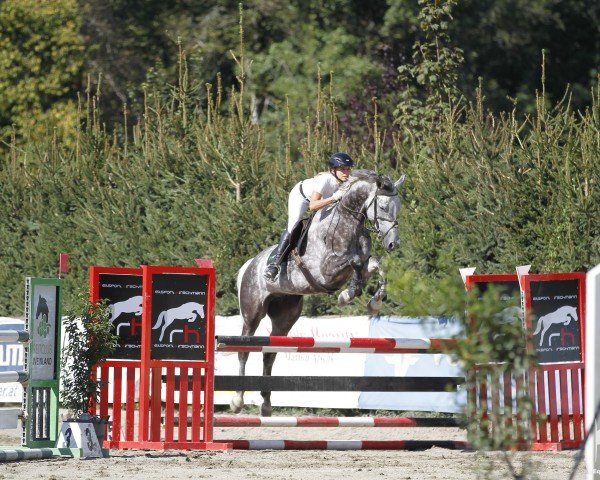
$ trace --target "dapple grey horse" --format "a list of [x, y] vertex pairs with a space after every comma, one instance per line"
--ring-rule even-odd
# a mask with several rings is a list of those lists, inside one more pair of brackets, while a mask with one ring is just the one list
[[[381, 278], [377, 291], [369, 303], [368, 310], [373, 314], [380, 309], [386, 283], [380, 265], [380, 258], [371, 256], [371, 240], [366, 224], [367, 219], [373, 225], [387, 251], [393, 251], [399, 244], [397, 215], [400, 207], [398, 189], [404, 181], [404, 175], [394, 184], [388, 177], [369, 170], [356, 170], [342, 187], [346, 191], [339, 202], [318, 212], [310, 227], [305, 251], [302, 257], [293, 254], [282, 265], [276, 282], [269, 282], [262, 276], [269, 256], [274, 247], [268, 248], [246, 262], [238, 273], [237, 282], [240, 310], [243, 320], [242, 336], [250, 336], [254, 334], [262, 318], [268, 313], [272, 323], [271, 336], [286, 336], [301, 314], [304, 295], [333, 292], [342, 288], [350, 281], [350, 285], [337, 296], [340, 304], [347, 304], [361, 294], [366, 279], [377, 270]], [[276, 353], [265, 353], [263, 359], [263, 376], [270, 376]], [[262, 391], [261, 416], [271, 416], [270, 392]], [[243, 408], [243, 391], [238, 391], [231, 402], [231, 409], [237, 413]], [[240, 365], [239, 376], [245, 375], [245, 367], [249, 353], [241, 351], [238, 355]]]

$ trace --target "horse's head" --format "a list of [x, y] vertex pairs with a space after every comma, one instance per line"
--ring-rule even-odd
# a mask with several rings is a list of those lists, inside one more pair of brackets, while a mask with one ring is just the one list
[[49, 310], [46, 299], [40, 295], [39, 295], [37, 307], [35, 317], [36, 319], [40, 317], [40, 315], [44, 315], [48, 316]]
[[386, 176], [380, 174], [375, 181], [376, 189], [370, 199], [366, 211], [367, 217], [374, 226], [382, 242], [383, 247], [388, 251], [392, 251], [400, 245], [397, 216], [400, 208], [400, 201], [398, 189], [405, 182], [405, 175], [402, 175], [399, 180], [394, 183]]

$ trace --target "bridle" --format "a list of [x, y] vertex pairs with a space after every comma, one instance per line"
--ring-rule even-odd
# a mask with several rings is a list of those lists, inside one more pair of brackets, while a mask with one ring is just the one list
[[[339, 207], [349, 213], [355, 218], [358, 219], [361, 215], [364, 219], [365, 223], [365, 227], [369, 232], [376, 233], [379, 238], [383, 238], [394, 228], [398, 227], [398, 221], [394, 218], [385, 218], [378, 215], [378, 196], [384, 196], [391, 197], [398, 196], [398, 192], [395, 188], [392, 192], [387, 192], [379, 188], [366, 206], [365, 206], [359, 211], [354, 210], [343, 204], [343, 197], [338, 204]], [[390, 227], [382, 234], [380, 230], [380, 221], [391, 223]], [[374, 217], [372, 222], [366, 213], [372, 204], [374, 208]], [[370, 228], [366, 223], [372, 223], [374, 228]]]

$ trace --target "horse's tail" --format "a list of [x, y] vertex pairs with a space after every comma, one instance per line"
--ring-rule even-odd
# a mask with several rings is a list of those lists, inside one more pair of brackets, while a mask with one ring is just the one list
[[157, 329], [161, 327], [165, 321], [166, 313], [166, 311], [162, 311], [159, 315], [158, 319], [156, 323], [152, 328], [153, 329]]
[[536, 329], [533, 335], [537, 335], [541, 331], [544, 317], [543, 316], [539, 318], [538, 319]]

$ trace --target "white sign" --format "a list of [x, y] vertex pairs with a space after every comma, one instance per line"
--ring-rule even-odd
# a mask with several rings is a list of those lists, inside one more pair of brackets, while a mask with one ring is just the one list
[[[22, 343], [0, 343], [0, 372], [13, 371], [24, 371], [24, 348]], [[23, 397], [23, 386], [19, 383], [12, 382], [10, 383], [4, 383], [0, 384], [0, 403], [14, 403], [18, 404], [22, 403]], [[18, 319], [4, 317], [0, 319], [0, 330], [25, 330], [25, 321]]]
[[29, 327], [31, 338], [31, 344], [29, 361], [31, 373], [31, 378], [35, 380], [51, 380], [55, 379], [55, 347], [56, 325], [56, 294], [57, 290], [56, 286], [48, 285], [37, 285], [32, 292], [33, 298], [33, 307], [29, 321]]
[[81, 455], [82, 458], [102, 458], [103, 456], [101, 448], [96, 435], [93, 423], [73, 422], [63, 422], [56, 446], [58, 448], [79, 448], [82, 450]]

